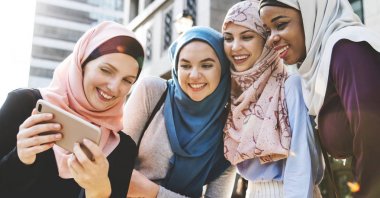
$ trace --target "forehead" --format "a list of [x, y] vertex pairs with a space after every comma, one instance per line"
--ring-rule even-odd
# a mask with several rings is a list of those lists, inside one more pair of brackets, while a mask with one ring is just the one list
[[260, 9], [260, 17], [265, 24], [267, 25], [270, 23], [272, 23], [281, 18], [290, 18], [295, 17], [298, 15], [298, 11], [294, 9], [290, 8], [281, 7], [277, 6], [266, 6]]
[[208, 44], [202, 41], [191, 41], [183, 47], [179, 53], [179, 58], [192, 57], [215, 57], [216, 55], [212, 47]]
[[226, 28], [223, 29], [223, 33], [235, 32], [239, 32], [243, 31], [252, 30], [244, 26], [237, 24], [236, 24], [232, 22], [228, 22], [230, 23], [226, 24]]

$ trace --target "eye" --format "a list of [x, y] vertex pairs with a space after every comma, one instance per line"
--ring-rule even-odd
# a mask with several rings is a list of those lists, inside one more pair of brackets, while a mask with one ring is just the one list
[[127, 78], [124, 78], [123, 81], [124, 82], [128, 84], [133, 84], [134, 82], [134, 81]]
[[250, 35], [243, 35], [242, 38], [242, 40], [247, 41], [248, 41], [254, 38], [254, 36]]
[[288, 22], [281, 22], [276, 25], [277, 30], [281, 30], [285, 29], [286, 25], [287, 27]]
[[111, 74], [111, 71], [107, 68], [101, 67], [103, 68], [100, 68], [101, 71], [106, 74]]
[[204, 63], [200, 66], [202, 66], [202, 68], [208, 69], [213, 67], [213, 64], [211, 63]]
[[228, 43], [233, 41], [233, 37], [228, 35], [224, 35], [224, 41]]
[[191, 67], [191, 65], [189, 64], [181, 64], [178, 66], [185, 70], [192, 68]]

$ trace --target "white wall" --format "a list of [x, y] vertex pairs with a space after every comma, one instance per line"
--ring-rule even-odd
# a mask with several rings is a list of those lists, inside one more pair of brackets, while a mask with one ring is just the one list
[[368, 27], [374, 30], [380, 34], [380, 22], [379, 24], [380, 18], [380, 1], [378, 0], [363, 0], [364, 17], [365, 23]]

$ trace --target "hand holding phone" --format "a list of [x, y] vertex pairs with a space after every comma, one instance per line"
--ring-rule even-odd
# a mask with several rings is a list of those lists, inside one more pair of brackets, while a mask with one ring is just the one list
[[[58, 132], [62, 134], [63, 138], [57, 141], [56, 140], [56, 144], [61, 147], [68, 151], [73, 152], [74, 144], [77, 142], [82, 144], [84, 138], [88, 139], [92, 141], [98, 146], [100, 141], [101, 132], [100, 128], [81, 118], [64, 110], [59, 107], [52, 104], [45, 100], [41, 99], [37, 101], [36, 108], [38, 113], [52, 113], [54, 118], [50, 121], [61, 124], [61, 128]], [[85, 152], [89, 154], [85, 147], [83, 147]], [[57, 131], [51, 131], [50, 133], [57, 133]]]

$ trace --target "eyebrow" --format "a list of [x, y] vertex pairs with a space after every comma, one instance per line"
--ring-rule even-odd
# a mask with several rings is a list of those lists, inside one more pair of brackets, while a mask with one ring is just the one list
[[[203, 62], [210, 61], [214, 62], [216, 61], [212, 58], [206, 58], [202, 60], [199, 62]], [[186, 59], [182, 58], [180, 61], [186, 62], [189, 63], [192, 62]]]
[[[119, 70], [116, 68], [116, 67], [109, 63], [105, 62], [102, 63], [110, 67], [112, 70], [117, 71]], [[136, 76], [132, 75], [124, 76], [127, 78], [132, 78], [136, 79]]]
[[[250, 29], [248, 29], [239, 33], [240, 34], [244, 34], [248, 32], [252, 32], [255, 33], [255, 31]], [[232, 35], [232, 33], [228, 32], [224, 32], [223, 35], [225, 34]]]
[[285, 16], [280, 16], [282, 15], [278, 16], [272, 19], [271, 22], [274, 22], [282, 18], [288, 18]]

